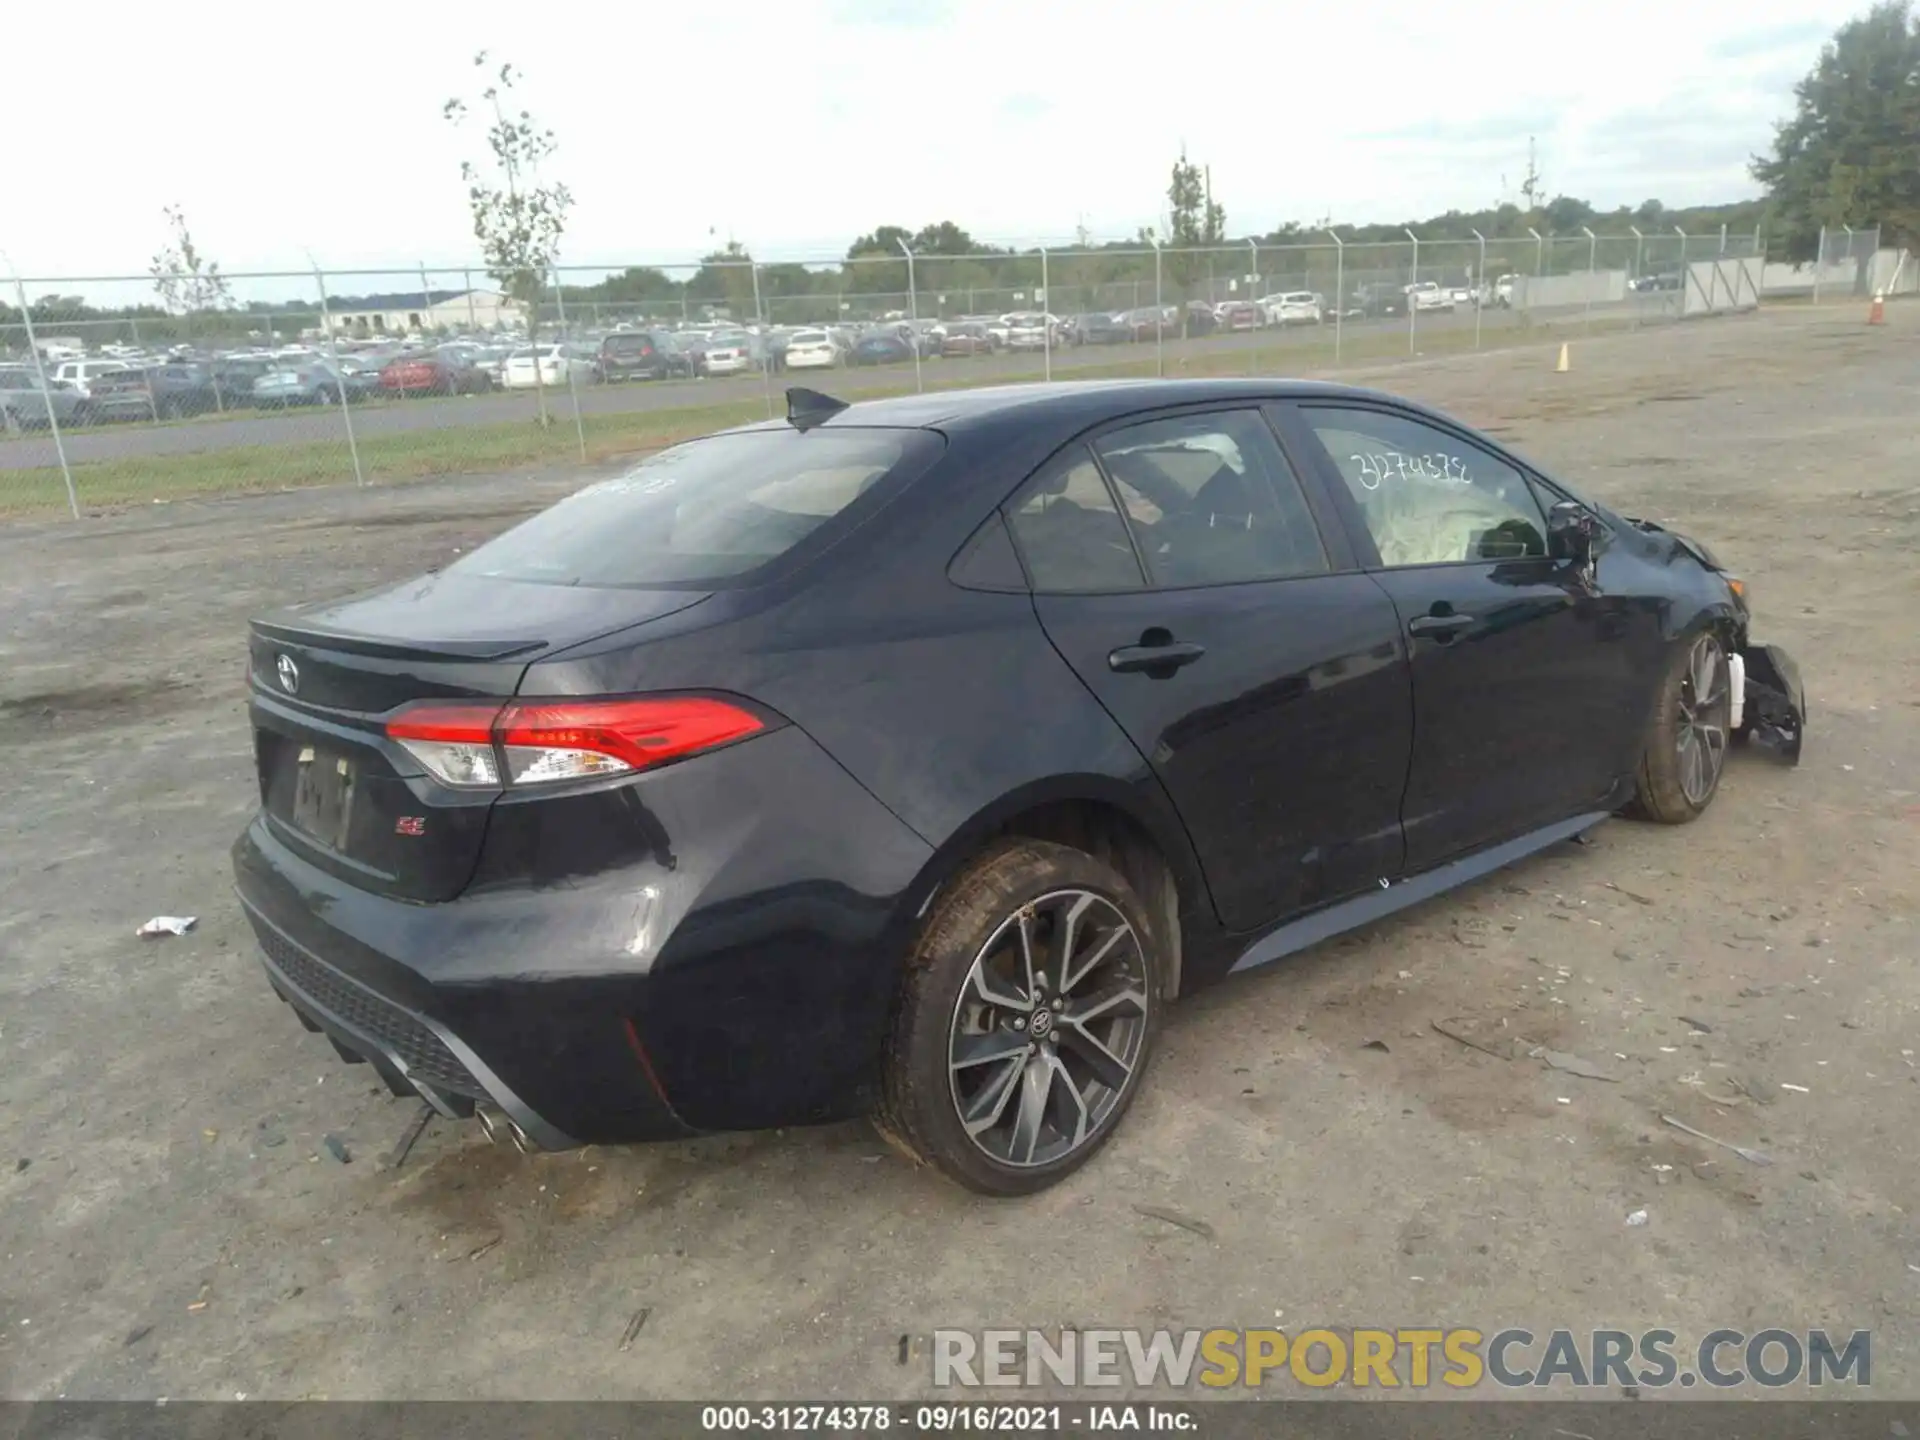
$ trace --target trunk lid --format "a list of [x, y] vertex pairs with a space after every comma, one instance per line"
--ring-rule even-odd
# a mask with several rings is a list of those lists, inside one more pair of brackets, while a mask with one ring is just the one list
[[388, 718], [413, 701], [459, 699], [502, 703], [514, 694], [531, 662], [556, 650], [676, 612], [705, 599], [705, 592], [551, 586], [441, 573], [352, 599], [287, 611], [252, 622], [249, 645], [250, 705], [262, 809], [277, 835], [311, 862], [364, 888], [423, 902], [453, 899], [467, 884], [479, 859], [497, 789], [457, 789], [441, 784], [383, 729]]

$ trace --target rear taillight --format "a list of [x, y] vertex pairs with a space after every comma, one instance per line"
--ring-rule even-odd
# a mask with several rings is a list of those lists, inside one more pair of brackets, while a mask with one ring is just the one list
[[767, 721], [741, 706], [710, 696], [680, 696], [590, 700], [556, 699], [513, 701], [502, 706], [427, 702], [408, 707], [388, 721], [385, 731], [444, 784], [459, 787], [530, 786], [635, 772], [740, 740], [767, 729]]

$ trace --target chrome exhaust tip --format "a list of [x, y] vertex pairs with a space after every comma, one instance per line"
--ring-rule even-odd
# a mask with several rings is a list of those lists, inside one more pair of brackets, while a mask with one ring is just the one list
[[543, 1147], [534, 1142], [521, 1125], [499, 1107], [486, 1103], [477, 1103], [474, 1108], [474, 1116], [490, 1141], [497, 1145], [510, 1145], [522, 1155], [542, 1153]]
[[505, 1114], [493, 1106], [485, 1104], [475, 1104], [474, 1116], [483, 1132], [490, 1141], [497, 1145], [504, 1143], [504, 1135], [509, 1123]]

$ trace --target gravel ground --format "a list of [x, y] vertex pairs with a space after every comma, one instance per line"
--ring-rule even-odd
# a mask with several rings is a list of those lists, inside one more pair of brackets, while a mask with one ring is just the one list
[[[1029, 1201], [987, 1204], [905, 1166], [863, 1124], [527, 1158], [488, 1145], [473, 1127], [433, 1123], [397, 1170], [382, 1161], [417, 1111], [335, 1060], [267, 991], [229, 885], [226, 848], [254, 804], [241, 678], [244, 618], [285, 598], [325, 596], [418, 571], [581, 482], [577, 471], [175, 505], [84, 522], [0, 528], [0, 1000], [0, 1392], [10, 1397], [482, 1397], [915, 1396], [930, 1386], [923, 1348], [903, 1365], [899, 1339], [941, 1326], [1499, 1325], [1874, 1329], [1874, 1393], [1918, 1396], [1920, 1105], [1914, 918], [1920, 835], [1920, 630], [1915, 629], [1920, 312], [1870, 330], [1851, 309], [1770, 313], [1575, 344], [1570, 375], [1541, 347], [1376, 371], [1371, 378], [1490, 428], [1597, 496], [1700, 535], [1750, 578], [1761, 632], [1800, 655], [1811, 692], [1812, 734], [1800, 769], [1736, 755], [1712, 811], [1684, 830], [1610, 821], [1593, 836], [1177, 1007], [1146, 1089], [1114, 1145], [1072, 1181]], [[1472, 1049], [1435, 1031], [1435, 1020], [1586, 1055], [1617, 1075], [1607, 1084]], [[1660, 1113], [1775, 1157], [1764, 1169], [1660, 1125]], [[140, 942], [133, 928], [159, 912], [201, 916], [186, 938]]]

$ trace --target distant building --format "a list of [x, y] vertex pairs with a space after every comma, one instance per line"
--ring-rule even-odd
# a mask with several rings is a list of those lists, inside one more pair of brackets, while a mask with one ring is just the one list
[[407, 335], [452, 330], [490, 330], [526, 327], [525, 308], [498, 290], [430, 290], [355, 296], [328, 297], [331, 327], [336, 334], [352, 336]]

